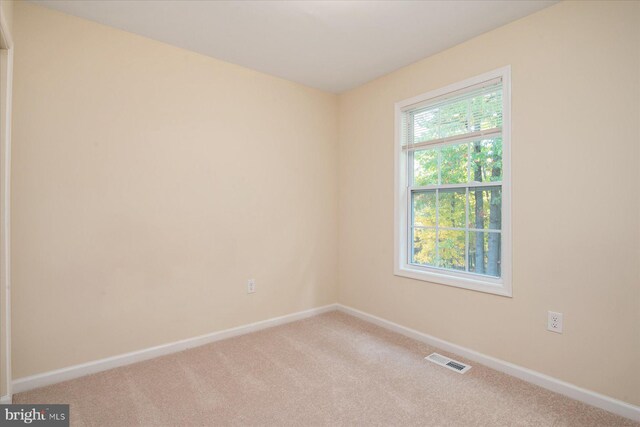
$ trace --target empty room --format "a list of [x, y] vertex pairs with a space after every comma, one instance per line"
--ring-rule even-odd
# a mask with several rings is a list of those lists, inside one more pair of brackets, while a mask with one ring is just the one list
[[640, 1], [472, 0], [434, 1], [0, 0], [0, 426], [640, 426], [640, 5]]

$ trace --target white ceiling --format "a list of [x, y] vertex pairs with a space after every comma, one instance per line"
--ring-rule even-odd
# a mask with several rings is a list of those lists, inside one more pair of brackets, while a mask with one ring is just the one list
[[105, 0], [84, 1], [70, 0], [33, 0], [37, 4], [108, 25], [323, 90], [338, 93], [354, 87], [553, 4], [556, 1], [488, 1], [209, 1]]

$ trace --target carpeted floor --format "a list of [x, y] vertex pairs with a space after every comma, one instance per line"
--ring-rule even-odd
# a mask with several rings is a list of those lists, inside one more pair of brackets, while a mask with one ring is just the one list
[[71, 407], [71, 424], [79, 426], [190, 426], [194, 425], [305, 426], [337, 425], [432, 426], [635, 426], [639, 424], [556, 394], [474, 363], [472, 369], [463, 375], [426, 361], [424, 357], [437, 349], [338, 312], [332, 312], [301, 321], [222, 341], [186, 351], [35, 390], [14, 395], [14, 403], [69, 403]]

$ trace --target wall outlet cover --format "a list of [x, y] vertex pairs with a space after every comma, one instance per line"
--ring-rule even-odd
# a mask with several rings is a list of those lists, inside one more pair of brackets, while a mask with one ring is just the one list
[[558, 333], [562, 333], [563, 329], [563, 313], [548, 311], [548, 315], [547, 330]]

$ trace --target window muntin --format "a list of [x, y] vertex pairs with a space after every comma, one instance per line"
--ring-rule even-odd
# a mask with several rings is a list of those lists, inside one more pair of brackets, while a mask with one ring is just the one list
[[[407, 157], [414, 172], [409, 188], [411, 201], [410, 210], [412, 220], [410, 224], [412, 238], [409, 263], [424, 266], [469, 272], [500, 278], [501, 262], [500, 252], [502, 215], [502, 138], [494, 138], [462, 143], [453, 143], [414, 152]], [[430, 255], [425, 257], [422, 253], [426, 247]], [[433, 229], [433, 234], [418, 230]]]
[[396, 189], [398, 194], [396, 211], [405, 216], [395, 223], [402, 228], [396, 234], [396, 274], [442, 283], [506, 295], [510, 295], [510, 265], [505, 265], [510, 260], [509, 207], [508, 165], [504, 160], [508, 159], [509, 117], [508, 69], [503, 69], [458, 85], [433, 96], [425, 95], [398, 104], [399, 149], [397, 169], [401, 175], [397, 178], [402, 188]]

